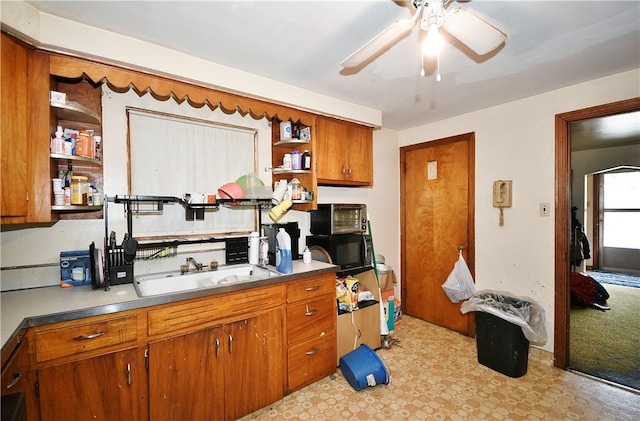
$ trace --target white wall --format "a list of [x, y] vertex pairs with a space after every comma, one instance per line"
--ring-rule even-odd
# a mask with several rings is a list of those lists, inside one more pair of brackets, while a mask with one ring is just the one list
[[[403, 131], [399, 133], [399, 147], [469, 132], [476, 133], [476, 193], [475, 214], [476, 282], [479, 289], [489, 289], [505, 291], [515, 295], [531, 297], [542, 305], [546, 313], [546, 322], [549, 339], [544, 349], [553, 351], [554, 291], [554, 216], [539, 217], [539, 204], [545, 202], [555, 204], [555, 115], [561, 113], [640, 96], [640, 70], [635, 70], [531, 97]], [[513, 207], [504, 210], [504, 227], [498, 227], [498, 210], [491, 205], [492, 182], [497, 179], [513, 179]]]

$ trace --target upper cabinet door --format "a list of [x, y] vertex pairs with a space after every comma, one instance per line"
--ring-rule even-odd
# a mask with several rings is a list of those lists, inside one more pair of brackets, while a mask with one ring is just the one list
[[318, 184], [344, 186], [373, 186], [373, 160], [372, 129], [368, 127], [327, 117], [317, 117], [317, 139], [316, 144], [318, 168], [317, 178]]
[[1, 147], [1, 214], [4, 222], [5, 218], [26, 219], [28, 212], [28, 150], [25, 136], [27, 132], [28, 66], [29, 61], [32, 57], [32, 52], [2, 32], [0, 53], [2, 53], [1, 70], [1, 137], [0, 141]]
[[17, 224], [47, 222], [52, 222], [51, 205], [51, 168], [49, 156], [50, 121], [49, 100], [49, 57], [46, 53], [35, 52], [28, 46], [2, 32], [0, 53], [2, 58], [1, 101], [1, 165], [0, 169], [2, 194], [0, 204], [1, 224]]

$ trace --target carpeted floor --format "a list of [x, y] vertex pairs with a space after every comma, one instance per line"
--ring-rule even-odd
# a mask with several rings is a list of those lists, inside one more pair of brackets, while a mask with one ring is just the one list
[[570, 368], [591, 375], [640, 390], [640, 289], [604, 284], [610, 295], [607, 305], [612, 309], [607, 311], [601, 311], [587, 307], [583, 308], [577, 307], [572, 308], [570, 319]]

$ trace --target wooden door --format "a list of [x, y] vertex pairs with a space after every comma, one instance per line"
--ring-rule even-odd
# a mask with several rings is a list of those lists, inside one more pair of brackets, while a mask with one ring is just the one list
[[369, 186], [373, 185], [373, 156], [372, 129], [368, 127], [351, 124], [348, 129], [348, 136], [346, 140], [348, 149], [348, 162], [347, 179], [353, 185]]
[[317, 171], [317, 178], [319, 183], [324, 183], [333, 184], [340, 182], [344, 179], [343, 170], [346, 171], [346, 163], [345, 158], [346, 150], [345, 145], [347, 134], [347, 126], [334, 119], [321, 116], [317, 118], [316, 129], [317, 139], [316, 144], [317, 156], [316, 161], [318, 166]]
[[[2, 218], [19, 217], [26, 218], [28, 213], [28, 184], [29, 176], [27, 131], [28, 127], [28, 84], [29, 66], [32, 56], [32, 52], [2, 32], [1, 37], [1, 99], [0, 106], [2, 110], [0, 143], [1, 149], [1, 200], [0, 204]], [[18, 218], [18, 222], [26, 222]]]
[[53, 420], [80, 421], [93, 420], [97, 421], [130, 420], [134, 421], [142, 418], [138, 409], [140, 396], [146, 384], [138, 363], [137, 348], [127, 350], [39, 369], [38, 373], [41, 419], [43, 421]]
[[284, 350], [282, 321], [284, 317], [282, 309], [276, 309], [254, 317], [229, 324], [224, 326], [225, 350], [225, 404], [225, 420], [235, 420], [266, 406], [284, 397]]
[[14, 349], [8, 349], [7, 354], [11, 351], [11, 355], [2, 368], [0, 384], [1, 385], [0, 392], [1, 396], [23, 393], [26, 405], [26, 421], [37, 421], [40, 419], [39, 410], [39, 405], [35, 391], [35, 373], [29, 369], [30, 359], [28, 344], [25, 338], [24, 342], [18, 343]]
[[401, 148], [401, 249], [402, 299], [404, 312], [432, 323], [469, 335], [473, 332], [469, 317], [460, 313], [460, 303], [453, 304], [441, 288], [458, 258], [459, 246], [463, 246], [463, 255], [473, 275], [474, 272], [474, 226], [473, 222], [474, 208], [474, 134], [470, 133]]
[[222, 326], [209, 329], [149, 344], [149, 406], [150, 420], [220, 420], [224, 419], [224, 374], [223, 365], [224, 361]]

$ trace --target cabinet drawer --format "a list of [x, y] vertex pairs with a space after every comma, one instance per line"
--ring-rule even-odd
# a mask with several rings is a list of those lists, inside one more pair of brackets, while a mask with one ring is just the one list
[[322, 298], [287, 306], [287, 321], [288, 343], [291, 344], [305, 340], [315, 338], [335, 330], [336, 307], [334, 295], [328, 295]]
[[151, 336], [190, 328], [211, 326], [218, 323], [222, 319], [250, 313], [260, 309], [281, 305], [284, 299], [284, 291], [280, 285], [271, 287], [251, 289], [236, 293], [217, 296], [203, 300], [192, 301], [184, 304], [170, 306], [148, 312], [148, 334]]
[[122, 317], [42, 331], [36, 332], [35, 337], [36, 361], [41, 362], [117, 345], [136, 341], [137, 333], [137, 320], [135, 314]]
[[330, 274], [326, 275], [292, 282], [287, 285], [287, 302], [290, 303], [305, 300], [326, 294], [335, 294], [335, 274]]
[[288, 387], [289, 391], [293, 391], [316, 381], [335, 372], [336, 370], [336, 339], [335, 332], [327, 335], [289, 347], [288, 354]]

